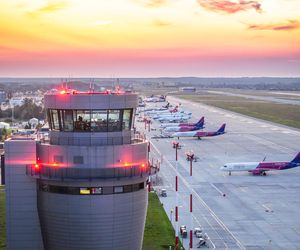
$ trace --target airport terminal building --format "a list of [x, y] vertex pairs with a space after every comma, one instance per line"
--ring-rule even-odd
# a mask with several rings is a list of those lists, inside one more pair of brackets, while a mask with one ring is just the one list
[[40, 250], [45, 249], [54, 250], [58, 249], [62, 250], [117, 249], [138, 250], [142, 248], [142, 244], [148, 198], [146, 185], [150, 173], [148, 157], [148, 142], [141, 138], [135, 137], [133, 130], [135, 110], [138, 103], [138, 96], [133, 93], [122, 93], [118, 91], [94, 92], [78, 92], [71, 89], [47, 93], [44, 99], [50, 131], [48, 140], [29, 138], [12, 138], [5, 142], [6, 215], [7, 231], [7, 250]]

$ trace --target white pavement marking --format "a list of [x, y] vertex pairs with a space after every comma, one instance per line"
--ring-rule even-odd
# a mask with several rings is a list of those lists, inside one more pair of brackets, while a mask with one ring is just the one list
[[[186, 181], [180, 173], [176, 172], [176, 170], [172, 164], [171, 164], [167, 158], [165, 158], [165, 161], [176, 173], [179, 178], [189, 190], [191, 192], [195, 195], [203, 206], [209, 211], [211, 215], [223, 230], [227, 232], [234, 240], [239, 248], [247, 250], [246, 249], [242, 244], [233, 234], [226, 226], [210, 208], [205, 202], [193, 188], [191, 188], [190, 184]], [[153, 146], [157, 151], [157, 152], [159, 151], [154, 144], [152, 144]]]
[[212, 183], [210, 183], [212, 187], [216, 189], [222, 196], [224, 193]]

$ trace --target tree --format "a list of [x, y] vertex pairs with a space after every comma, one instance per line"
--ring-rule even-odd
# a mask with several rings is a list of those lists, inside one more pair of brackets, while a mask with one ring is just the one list
[[10, 133], [5, 127], [3, 128], [1, 128], [0, 131], [0, 135], [1, 141], [2, 141], [6, 140], [8, 136]]
[[16, 106], [14, 109], [14, 118], [21, 120], [28, 120], [34, 117], [40, 119], [44, 119], [45, 113], [44, 115], [44, 111], [42, 107], [38, 106], [34, 103], [33, 104], [33, 100], [31, 99], [26, 98], [24, 101], [23, 105], [19, 106]]

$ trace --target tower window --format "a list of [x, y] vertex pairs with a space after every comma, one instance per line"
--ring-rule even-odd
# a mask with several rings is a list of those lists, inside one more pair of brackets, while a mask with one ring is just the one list
[[91, 115], [91, 131], [94, 132], [107, 132], [107, 121], [108, 115], [107, 110], [92, 110]]
[[73, 131], [73, 111], [71, 110], [63, 110], [62, 112], [63, 126], [63, 130], [66, 131]]
[[114, 189], [114, 193], [123, 193], [123, 186], [115, 186]]
[[130, 130], [132, 126], [133, 114], [133, 109], [107, 110], [86, 110], [52, 109], [48, 109], [48, 117], [50, 128], [54, 130], [58, 130], [66, 132], [115, 132], [125, 130]]
[[108, 127], [108, 131], [111, 132], [121, 131], [121, 123], [120, 110], [109, 110]]
[[91, 122], [90, 111], [91, 110], [78, 110], [77, 109], [75, 119], [76, 117], [75, 124], [75, 131], [81, 132], [86, 131], [90, 131]]

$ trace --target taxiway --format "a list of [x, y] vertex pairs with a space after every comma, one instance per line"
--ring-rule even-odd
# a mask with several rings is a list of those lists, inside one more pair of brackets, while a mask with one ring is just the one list
[[[230, 176], [218, 169], [228, 162], [261, 161], [266, 155], [266, 161], [290, 161], [300, 150], [300, 130], [260, 120], [217, 108], [172, 97], [168, 97], [168, 101], [174, 104], [181, 103], [181, 108], [193, 113], [193, 121], [205, 116], [205, 130], [210, 131], [217, 130], [222, 123], [226, 123], [226, 135], [198, 140], [194, 138], [182, 138], [178, 140], [181, 146], [178, 162], [175, 161], [175, 151], [172, 147], [172, 141], [176, 138], [158, 139], [151, 139], [151, 156], [154, 162], [162, 160], [160, 171], [152, 178], [155, 189], [166, 188], [168, 196], [160, 198], [166, 212], [175, 228], [174, 218], [175, 196], [174, 186], [176, 174], [179, 178], [179, 226], [183, 224], [187, 226], [188, 231], [195, 227], [201, 227], [208, 236], [209, 248], [223, 249], [300, 249], [300, 167], [288, 170], [267, 172], [267, 176], [255, 176], [246, 172], [234, 173]], [[159, 123], [154, 121], [151, 126], [154, 131], [144, 130], [144, 123], [136, 123], [138, 129], [146, 133], [147, 138], [159, 134]], [[193, 176], [189, 172], [189, 164], [184, 153], [191, 150], [199, 158], [197, 162], [193, 162]], [[191, 222], [189, 210], [189, 194], [193, 194], [193, 213]], [[188, 244], [189, 238], [182, 238], [185, 249], [189, 249]], [[194, 249], [198, 240], [194, 238]]]

